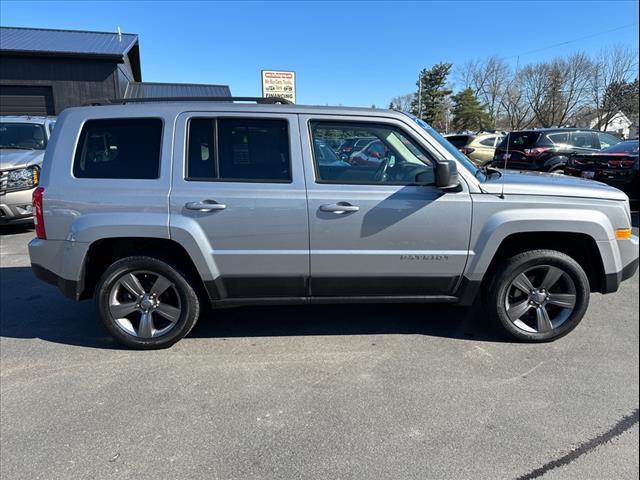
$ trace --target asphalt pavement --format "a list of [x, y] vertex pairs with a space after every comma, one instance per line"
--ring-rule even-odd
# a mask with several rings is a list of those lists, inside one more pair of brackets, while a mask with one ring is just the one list
[[477, 310], [438, 305], [378, 305], [257, 307], [223, 310], [201, 320], [190, 336], [166, 351], [138, 352], [119, 348], [99, 325], [93, 303], [67, 300], [55, 288], [37, 280], [30, 271], [26, 247], [33, 230], [4, 227], [0, 232], [0, 471], [1, 479], [332, 479], [638, 479], [639, 336], [638, 274], [613, 295], [592, 295], [590, 309], [580, 326], [566, 337], [550, 344], [529, 345], [507, 342], [494, 334]]

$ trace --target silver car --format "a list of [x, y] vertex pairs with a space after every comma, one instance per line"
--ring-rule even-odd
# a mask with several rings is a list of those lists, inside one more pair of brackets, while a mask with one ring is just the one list
[[[135, 103], [67, 109], [60, 117], [44, 159], [43, 180], [34, 195], [37, 237], [28, 246], [35, 275], [58, 286], [69, 297], [80, 300], [94, 297], [104, 326], [118, 341], [135, 348], [160, 348], [172, 345], [191, 331], [206, 303], [216, 308], [243, 305], [296, 304], [350, 302], [445, 302], [467, 306], [480, 299], [501, 332], [517, 341], [542, 342], [556, 339], [575, 329], [587, 310], [590, 292], [610, 293], [638, 268], [638, 237], [631, 235], [631, 215], [627, 195], [611, 187], [583, 179], [536, 173], [503, 172], [478, 168], [424, 122], [393, 110], [265, 104], [262, 98], [255, 104], [185, 101]], [[374, 138], [383, 143], [387, 152], [379, 164], [357, 165], [319, 161], [317, 146], [340, 145], [341, 138]]]
[[13, 223], [32, 222], [32, 192], [39, 182], [41, 165], [43, 160], [45, 149], [56, 120], [48, 117], [4, 116], [0, 119], [0, 224]]

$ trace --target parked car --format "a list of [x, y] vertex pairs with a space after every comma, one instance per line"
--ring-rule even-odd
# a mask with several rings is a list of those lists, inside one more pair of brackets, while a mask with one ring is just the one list
[[540, 171], [544, 172], [563, 173], [568, 159], [574, 155], [596, 152], [619, 143], [620, 139], [606, 132], [563, 128], [545, 129], [517, 131], [507, 134], [497, 146], [491, 166], [499, 168]]
[[372, 141], [376, 138], [366, 137], [351, 137], [345, 139], [338, 149], [337, 153], [342, 160], [347, 160], [354, 153], [359, 151], [366, 146]]
[[41, 166], [48, 140], [51, 134], [55, 120], [51, 118], [41, 117], [4, 116], [0, 118], [0, 224], [32, 222], [32, 206], [31, 202], [33, 190], [39, 183]]
[[503, 134], [493, 133], [481, 133], [474, 135], [448, 135], [444, 137], [477, 165], [482, 165], [493, 160], [495, 152], [496, 145], [498, 145], [504, 136]]
[[314, 143], [316, 160], [319, 165], [327, 167], [340, 167], [342, 168], [349, 167], [348, 163], [340, 159], [334, 151], [323, 141], [319, 140], [315, 140]]
[[370, 142], [363, 148], [361, 150], [354, 153], [349, 157], [348, 162], [353, 165], [373, 166], [377, 167], [388, 154], [388, 150], [382, 141], [376, 139], [376, 140]]
[[633, 200], [640, 200], [640, 194], [639, 144], [638, 140], [627, 140], [596, 153], [584, 154], [577, 154], [569, 158], [564, 174], [597, 180], [618, 188], [623, 191]]
[[[587, 310], [590, 292], [611, 293], [638, 268], [638, 238], [632, 234], [628, 196], [607, 185], [571, 177], [480, 169], [422, 120], [396, 111], [268, 104], [243, 104], [184, 101], [69, 108], [61, 114], [44, 161], [42, 182], [33, 195], [37, 237], [28, 244], [33, 273], [76, 300], [95, 298], [99, 315], [109, 333], [126, 346], [146, 349], [168, 347], [190, 332], [207, 303], [215, 308], [243, 305], [355, 302], [444, 302], [471, 306], [481, 291], [490, 317], [505, 335], [518, 341], [541, 342], [557, 339], [577, 326]], [[349, 165], [338, 169], [320, 162], [315, 141], [352, 130], [354, 114], [365, 136], [378, 138], [390, 152], [378, 166]], [[424, 318], [428, 322], [429, 306], [424, 306]]]

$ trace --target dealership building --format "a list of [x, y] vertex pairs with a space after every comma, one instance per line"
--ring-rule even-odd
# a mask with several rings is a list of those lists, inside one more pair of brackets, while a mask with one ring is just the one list
[[232, 93], [227, 85], [158, 83], [143, 82], [138, 34], [78, 31], [9, 27], [0, 27], [0, 115], [58, 115], [64, 108], [119, 98], [182, 97], [229, 97]]

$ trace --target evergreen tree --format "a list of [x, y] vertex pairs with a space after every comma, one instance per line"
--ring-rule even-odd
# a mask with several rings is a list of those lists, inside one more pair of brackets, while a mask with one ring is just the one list
[[438, 63], [430, 69], [424, 69], [420, 72], [417, 84], [418, 90], [412, 102], [412, 113], [438, 129], [438, 125], [441, 128], [446, 122], [446, 99], [452, 92], [447, 86], [447, 79], [453, 65], [449, 63]]
[[452, 96], [453, 104], [452, 112], [453, 116], [453, 126], [454, 130], [459, 132], [469, 130], [476, 131], [491, 128], [491, 118], [474, 94], [472, 88], [467, 88], [456, 95]]

